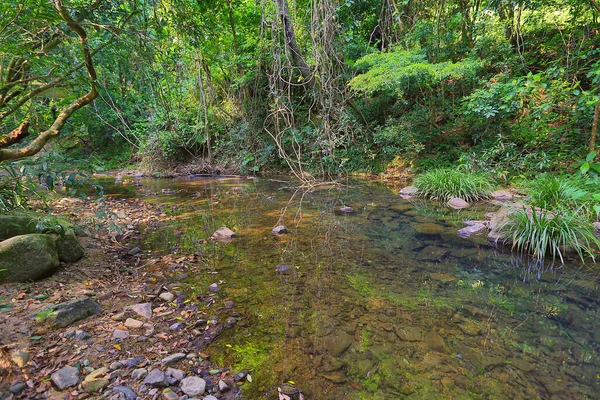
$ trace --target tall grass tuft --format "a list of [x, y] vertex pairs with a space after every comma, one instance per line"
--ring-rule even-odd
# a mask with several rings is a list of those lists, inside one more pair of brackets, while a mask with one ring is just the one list
[[431, 199], [445, 202], [452, 198], [457, 197], [469, 202], [476, 201], [488, 198], [493, 188], [490, 177], [482, 173], [469, 173], [465, 171], [453, 169], [436, 169], [424, 173], [416, 177], [413, 184], [419, 191], [419, 194], [427, 197]]
[[581, 260], [585, 263], [585, 257], [588, 256], [594, 259], [600, 246], [600, 241], [595, 234], [596, 229], [586, 217], [582, 216], [581, 209], [574, 211], [562, 207], [554, 212], [544, 211], [533, 211], [529, 209], [515, 209], [509, 216], [506, 222], [500, 229], [502, 236], [512, 241], [513, 247], [520, 251], [528, 252], [540, 259], [549, 254], [555, 259], [558, 257], [564, 264], [564, 255], [566, 251], [572, 250], [578, 253]]

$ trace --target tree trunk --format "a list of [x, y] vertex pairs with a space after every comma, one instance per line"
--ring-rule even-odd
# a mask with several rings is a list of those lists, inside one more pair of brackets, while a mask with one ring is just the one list
[[591, 152], [595, 151], [595, 145], [597, 134], [598, 121], [600, 112], [600, 101], [599, 99], [595, 106], [594, 113], [592, 128], [589, 144], [589, 152]]
[[275, 0], [282, 22], [284, 30], [285, 42], [287, 48], [291, 56], [292, 60], [293, 66], [298, 69], [302, 76], [305, 84], [310, 88], [314, 88], [314, 75], [305, 60], [296, 42], [294, 29], [290, 15], [287, 0]]

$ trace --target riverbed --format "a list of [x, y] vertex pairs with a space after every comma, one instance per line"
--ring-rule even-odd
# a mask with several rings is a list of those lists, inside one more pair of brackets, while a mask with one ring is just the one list
[[[290, 383], [302, 389], [307, 399], [440, 399], [505, 398], [516, 399], [599, 399], [600, 379], [598, 358], [599, 328], [599, 270], [571, 258], [563, 265], [550, 259], [540, 261], [490, 245], [484, 237], [462, 239], [455, 234], [465, 220], [476, 220], [499, 207], [484, 203], [459, 212], [421, 200], [404, 200], [382, 183], [354, 180], [306, 189], [284, 180], [196, 177], [166, 180], [139, 178], [107, 186], [107, 193], [117, 197], [138, 197], [165, 208], [170, 221], [145, 232], [139, 246], [150, 256], [170, 254], [196, 255], [201, 272], [182, 280], [188, 296], [201, 295], [211, 283], [219, 284], [218, 298], [235, 302], [240, 321], [209, 348], [213, 361], [236, 369], [249, 369], [252, 381], [244, 385], [243, 394], [250, 399], [273, 398], [283, 383]], [[224, 225], [238, 234], [228, 243], [210, 241], [211, 234]], [[270, 230], [283, 224], [289, 232], [275, 236]], [[353, 212], [339, 211], [347, 205]]]

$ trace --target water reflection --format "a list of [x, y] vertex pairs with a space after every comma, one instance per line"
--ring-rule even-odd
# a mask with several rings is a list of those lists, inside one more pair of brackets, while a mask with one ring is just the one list
[[[566, 266], [536, 261], [488, 246], [485, 240], [476, 237], [467, 240], [456, 237], [457, 222], [467, 219], [482, 219], [489, 207], [454, 212], [421, 202], [414, 204], [400, 199], [381, 185], [357, 182], [341, 187], [319, 187], [312, 191], [297, 190], [285, 183], [262, 180], [205, 178], [192, 180], [143, 180], [143, 187], [136, 188], [147, 200], [165, 204], [172, 221], [145, 236], [144, 246], [160, 253], [202, 254], [204, 272], [185, 282], [194, 290], [201, 291], [216, 279], [223, 282], [220, 300], [234, 300], [243, 320], [231, 331], [224, 332], [213, 353], [223, 363], [250, 369], [255, 380], [244, 389], [248, 398], [272, 396], [283, 382], [294, 381], [312, 399], [465, 398], [598, 398], [598, 271], [574, 263]], [[223, 244], [206, 241], [217, 227], [226, 225], [240, 234], [233, 243]], [[283, 223], [290, 233], [275, 237], [270, 230]], [[336, 212], [342, 204], [354, 207], [354, 214]], [[162, 193], [168, 187], [174, 194]]]

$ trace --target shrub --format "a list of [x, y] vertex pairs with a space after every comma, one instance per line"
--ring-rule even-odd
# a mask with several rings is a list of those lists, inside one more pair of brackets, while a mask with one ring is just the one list
[[558, 256], [564, 264], [563, 256], [566, 251], [575, 250], [583, 262], [586, 255], [594, 259], [595, 255], [600, 247], [600, 241], [595, 234], [596, 229], [587, 218], [582, 218], [580, 210], [573, 211], [563, 208], [555, 212], [541, 211], [534, 212], [530, 209], [524, 209], [514, 210], [509, 216], [505, 224], [500, 228], [500, 232], [503, 237], [509, 239], [519, 251], [528, 252], [540, 259], [550, 253], [554, 259]]
[[490, 177], [482, 173], [469, 173], [463, 170], [451, 169], [436, 169], [417, 176], [413, 184], [419, 191], [420, 194], [429, 198], [445, 202], [452, 198], [457, 197], [464, 199], [466, 201], [475, 201], [487, 198], [494, 187], [490, 182]]

